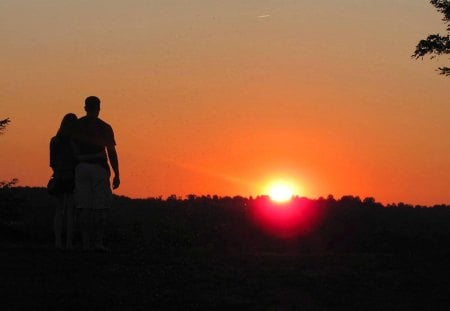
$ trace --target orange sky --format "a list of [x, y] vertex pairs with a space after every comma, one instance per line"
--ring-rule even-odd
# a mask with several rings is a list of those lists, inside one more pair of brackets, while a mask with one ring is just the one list
[[440, 16], [426, 0], [412, 0], [244, 1], [177, 0], [145, 1], [92, 0], [88, 1], [30, 1], [4, 0], [0, 3], [1, 68], [0, 83], [0, 118], [10, 117], [12, 121], [5, 135], [0, 136], [0, 181], [18, 177], [21, 185], [43, 186], [51, 173], [48, 163], [49, 138], [54, 135], [64, 114], [70, 111], [83, 116], [83, 99], [90, 94], [102, 98], [101, 117], [112, 125], [115, 130], [123, 183], [117, 193], [133, 197], [146, 197], [175, 194], [259, 195], [273, 179], [289, 179], [298, 185], [299, 194], [314, 198], [331, 194], [337, 197], [347, 194], [373, 197], [384, 203], [401, 201], [416, 204], [450, 203], [450, 130], [449, 79], [438, 75], [435, 69], [448, 59], [414, 61], [410, 57], [418, 41], [431, 33], [444, 32], [445, 28]]

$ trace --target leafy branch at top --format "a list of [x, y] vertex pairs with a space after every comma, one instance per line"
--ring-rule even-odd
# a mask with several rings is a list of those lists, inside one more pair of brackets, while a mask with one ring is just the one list
[[[425, 39], [419, 41], [412, 57], [417, 59], [422, 58], [427, 55], [430, 55], [431, 58], [444, 54], [450, 54], [450, 33], [446, 35], [434, 34], [430, 35]], [[444, 15], [443, 21], [447, 24], [447, 31], [450, 31], [450, 0], [431, 0], [430, 3], [437, 8], [438, 11]], [[441, 74], [446, 76], [450, 76], [450, 67], [439, 67], [440, 73]]]

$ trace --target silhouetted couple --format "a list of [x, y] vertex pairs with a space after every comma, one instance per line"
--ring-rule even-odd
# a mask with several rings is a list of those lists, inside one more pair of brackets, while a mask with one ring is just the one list
[[113, 190], [120, 186], [119, 167], [113, 130], [110, 125], [99, 118], [100, 106], [100, 99], [94, 96], [86, 97], [85, 105], [86, 116], [78, 119], [76, 115], [72, 113], [65, 115], [56, 136], [51, 139], [50, 146], [50, 165], [53, 170], [53, 174], [59, 189], [57, 196], [58, 202], [54, 219], [55, 246], [62, 249], [62, 230], [65, 217], [67, 222], [66, 249], [73, 249], [72, 241], [74, 206], [77, 210], [84, 250], [94, 249], [101, 251], [106, 251], [103, 241], [106, 218], [106, 212], [111, 206], [112, 194], [110, 180], [110, 164], [114, 173], [112, 184]]

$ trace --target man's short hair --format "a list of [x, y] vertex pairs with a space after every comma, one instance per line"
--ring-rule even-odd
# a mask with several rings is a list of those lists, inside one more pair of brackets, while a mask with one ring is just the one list
[[100, 100], [98, 97], [94, 96], [90, 96], [85, 99], [85, 109], [88, 111], [92, 111], [99, 110], [100, 108]]

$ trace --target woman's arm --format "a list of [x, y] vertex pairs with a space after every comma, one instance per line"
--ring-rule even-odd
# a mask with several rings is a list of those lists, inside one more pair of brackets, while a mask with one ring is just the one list
[[107, 158], [106, 153], [105, 151], [103, 151], [93, 154], [82, 154], [77, 155], [78, 162], [79, 161], [87, 161], [101, 159], [105, 159]]
[[53, 168], [54, 168], [55, 164], [55, 155], [54, 140], [52, 139], [50, 140], [49, 153], [49, 166]]

